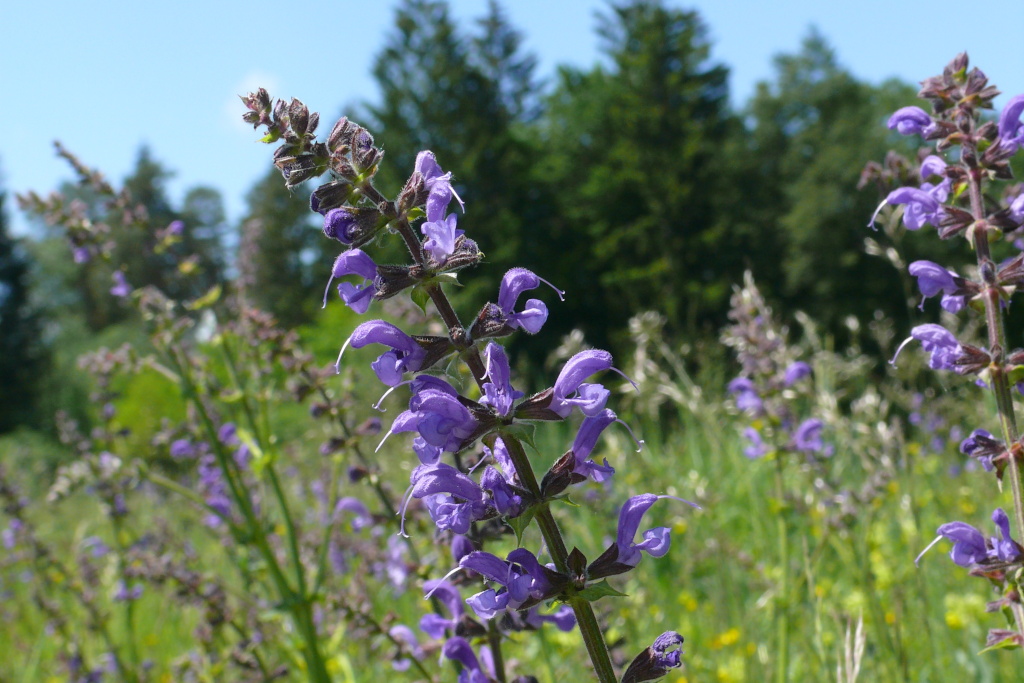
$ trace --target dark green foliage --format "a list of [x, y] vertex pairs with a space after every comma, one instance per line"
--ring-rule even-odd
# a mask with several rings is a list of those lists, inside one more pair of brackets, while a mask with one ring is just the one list
[[0, 192], [0, 434], [8, 432], [19, 426], [36, 426], [38, 416], [36, 412], [39, 375], [43, 367], [44, 351], [41, 342], [41, 320], [31, 304], [29, 296], [29, 257], [21, 244], [10, 235], [4, 206], [6, 195]]
[[616, 5], [600, 20], [599, 31], [611, 68], [597, 67], [587, 73], [563, 68], [543, 120], [541, 133], [547, 155], [542, 173], [557, 195], [557, 210], [544, 245], [545, 274], [557, 266], [561, 284], [572, 288], [572, 295], [565, 305], [568, 320], [583, 321], [590, 340], [605, 344], [610, 330], [623, 329], [628, 316], [654, 307], [667, 315], [672, 329], [692, 328], [720, 314], [735, 275], [737, 256], [721, 246], [730, 226], [717, 215], [718, 198], [724, 185], [720, 159], [730, 128], [727, 106], [726, 67], [711, 63], [706, 29], [696, 13], [665, 8], [661, 2], [634, 2]]
[[736, 164], [734, 174], [748, 200], [739, 210], [762, 236], [771, 235], [773, 259], [750, 258], [754, 275], [790, 308], [814, 311], [815, 317], [832, 330], [838, 330], [841, 318], [852, 314], [865, 321], [878, 309], [902, 320], [906, 317], [901, 276], [887, 260], [865, 254], [864, 239], [869, 236], [885, 241], [866, 226], [881, 197], [873, 186], [857, 191], [859, 173], [867, 161], [884, 159], [886, 150], [896, 145], [912, 156], [913, 142], [887, 130], [884, 123], [895, 109], [915, 102], [915, 88], [892, 81], [876, 87], [856, 80], [836, 63], [835, 56], [822, 37], [812, 31], [798, 54], [776, 57], [776, 81], [760, 84], [747, 112], [752, 125], [744, 153], [730, 155]]

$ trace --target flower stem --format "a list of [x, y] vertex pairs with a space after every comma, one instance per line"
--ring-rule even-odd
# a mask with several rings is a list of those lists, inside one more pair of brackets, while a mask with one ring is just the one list
[[[602, 632], [590, 602], [582, 598], [574, 597], [568, 601], [573, 609], [583, 638], [599, 681], [603, 683], [616, 683], [617, 679]], [[568, 568], [567, 560], [568, 552], [556, 522], [547, 504], [541, 504], [535, 516], [546, 544], [558, 571], [566, 572]], [[540, 487], [522, 443], [515, 437], [503, 433], [502, 437], [521, 482], [535, 497], [540, 498]]]

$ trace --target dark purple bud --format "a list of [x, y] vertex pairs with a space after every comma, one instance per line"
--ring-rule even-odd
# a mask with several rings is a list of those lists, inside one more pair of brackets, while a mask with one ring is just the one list
[[384, 225], [382, 214], [375, 208], [342, 206], [330, 210], [325, 214], [324, 227], [324, 234], [328, 237], [354, 247], [360, 247], [370, 241]]
[[620, 683], [638, 683], [655, 680], [666, 675], [669, 669], [681, 667], [682, 644], [684, 640], [682, 636], [676, 632], [670, 631], [664, 633], [655, 639], [654, 643], [635, 658], [624, 673]]

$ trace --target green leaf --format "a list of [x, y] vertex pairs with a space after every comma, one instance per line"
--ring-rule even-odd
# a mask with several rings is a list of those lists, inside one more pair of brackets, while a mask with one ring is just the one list
[[534, 518], [536, 510], [535, 506], [531, 506], [517, 517], [507, 519], [506, 522], [513, 530], [516, 535], [518, 545], [522, 546], [522, 539], [525, 532]]
[[576, 594], [590, 602], [594, 602], [603, 597], [626, 597], [627, 594], [620, 592], [612, 587], [605, 579], [600, 582], [589, 586]]
[[978, 653], [979, 655], [998, 650], [1005, 649], [1019, 649], [1021, 646], [1015, 642], [1013, 638], [1005, 638], [990, 646], [985, 648]]
[[517, 422], [505, 427], [501, 428], [500, 432], [525, 443], [535, 450], [538, 450], [534, 439], [536, 431], [536, 424], [521, 422]]
[[271, 144], [279, 140], [281, 136], [279, 131], [277, 129], [273, 129], [266, 135], [259, 140], [259, 141], [267, 144]]
[[427, 304], [430, 300], [429, 294], [421, 287], [417, 286], [411, 290], [410, 296], [412, 301], [426, 314], [427, 312], [426, 308]]

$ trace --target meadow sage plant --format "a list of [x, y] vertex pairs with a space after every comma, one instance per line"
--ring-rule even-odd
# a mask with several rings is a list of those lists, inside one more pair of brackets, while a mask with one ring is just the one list
[[966, 277], [967, 270], [927, 261], [909, 263], [909, 273], [915, 278], [923, 300], [940, 296], [940, 307], [951, 314], [980, 315], [988, 335], [974, 344], [936, 323], [924, 323], [913, 328], [902, 347], [918, 343], [929, 356], [929, 366], [934, 370], [967, 377], [993, 393], [997, 412], [991, 426], [996, 435], [979, 426], [961, 444], [961, 453], [979, 462], [1001, 485], [1008, 479], [1013, 499], [1009, 514], [999, 507], [991, 515], [998, 533], [993, 537], [965, 522], [955, 521], [938, 527], [938, 538], [952, 541], [951, 559], [972, 574], [987, 579], [1001, 596], [988, 607], [1005, 615], [1008, 628], [992, 629], [987, 640], [988, 648], [1024, 646], [1024, 606], [1020, 597], [1024, 564], [1024, 489], [1020, 462], [1024, 449], [1014, 409], [1015, 396], [1024, 388], [1024, 349], [1014, 347], [1006, 332], [1006, 317], [1012, 310], [1011, 299], [1024, 280], [1024, 255], [1020, 238], [1024, 228], [1024, 191], [1006, 182], [1013, 179], [1010, 161], [1024, 145], [1024, 94], [1011, 97], [996, 117], [986, 115], [999, 92], [979, 68], [969, 68], [967, 54], [959, 54], [939, 75], [924, 80], [918, 96], [927, 102], [931, 111], [913, 105], [897, 110], [888, 121], [889, 128], [935, 145], [919, 164], [916, 183], [891, 190], [870, 221], [901, 222], [908, 231], [932, 232], [942, 241], [962, 237], [975, 253], [975, 273]]
[[[418, 460], [401, 513], [404, 519], [414, 500], [422, 501], [440, 536], [453, 537], [453, 565], [433, 568], [423, 590], [434, 609], [425, 614], [419, 626], [427, 637], [441, 642], [441, 656], [458, 664], [460, 682], [506, 681], [504, 649], [508, 633], [552, 624], [570, 629], [573, 615], [601, 683], [619, 681], [592, 602], [617, 593], [604, 579], [634, 570], [645, 553], [657, 558], [669, 551], [668, 528], [647, 529], [637, 541], [644, 515], [657, 501], [673, 497], [642, 493], [623, 501], [614, 542], [593, 561], [566, 542], [555, 516], [573, 509], [561, 503], [573, 488], [589, 481], [605, 482], [616, 472], [612, 464], [591, 458], [602, 432], [621, 421], [607, 405], [610, 392], [598, 379], [619, 373], [608, 351], [588, 349], [569, 358], [549, 388], [530, 395], [515, 386], [507, 353], [497, 340], [519, 332], [538, 334], [548, 317], [545, 288], [561, 300], [563, 292], [530, 270], [514, 267], [502, 277], [496, 296], [464, 324], [444, 287], [457, 283], [459, 272], [482, 261], [483, 253], [464, 228], [470, 224], [459, 212], [468, 208], [432, 151], [419, 151], [410, 177], [394, 199], [383, 196], [373, 181], [384, 154], [366, 129], [342, 117], [323, 142], [316, 139], [318, 116], [297, 100], [273, 103], [264, 89], [245, 97], [245, 121], [266, 129], [265, 143], [282, 142], [273, 157], [289, 188], [327, 173], [330, 179], [312, 191], [311, 209], [323, 216], [324, 236], [340, 243], [324, 302], [334, 281], [341, 301], [359, 314], [366, 313], [374, 302], [405, 294], [444, 323], [445, 335], [423, 335], [380, 319], [363, 322], [344, 341], [337, 362], [339, 368], [355, 350], [370, 346], [383, 350], [370, 365], [387, 394], [402, 386], [410, 392], [407, 408], [394, 418], [384, 438], [409, 434], [408, 449]], [[627, 668], [621, 681], [649, 681], [680, 665], [681, 635], [669, 631], [640, 653]], [[528, 454], [536, 422], [559, 422], [581, 415], [577, 436], [563, 456], [546, 461]], [[374, 260], [373, 249], [389, 240], [401, 240], [409, 256], [406, 264], [383, 264]], [[494, 554], [482, 546], [514, 531], [519, 548]], [[413, 659], [420, 646], [406, 625], [400, 631]], [[532, 525], [539, 528], [543, 544], [527, 532]], [[461, 590], [474, 585], [476, 593], [463, 599]], [[474, 463], [473, 450], [479, 442], [483, 456]]]

